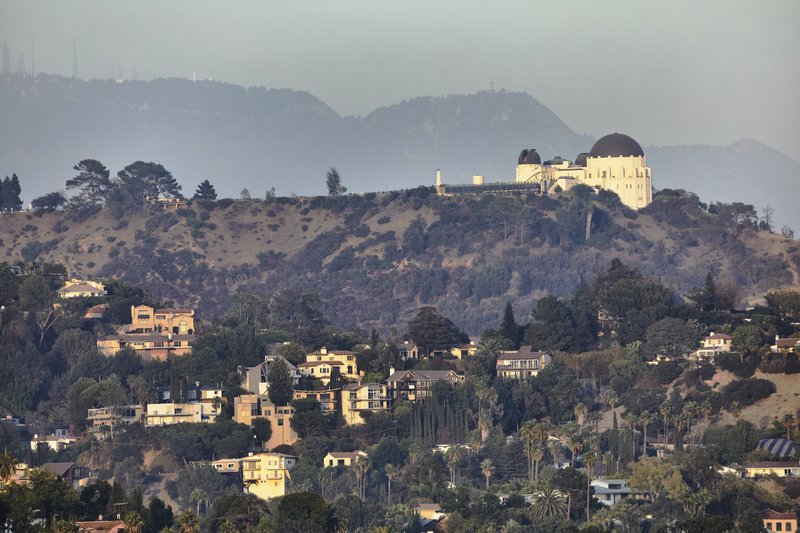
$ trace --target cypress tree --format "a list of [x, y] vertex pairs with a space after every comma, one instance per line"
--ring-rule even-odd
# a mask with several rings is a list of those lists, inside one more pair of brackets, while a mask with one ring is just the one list
[[504, 313], [504, 317], [500, 327], [499, 334], [515, 343], [515, 345], [518, 345], [519, 333], [520, 329], [515, 319], [511, 302], [507, 302]]
[[8, 189], [7, 191], [4, 185], [4, 192], [7, 194], [9, 203], [8, 208], [15, 210], [20, 210], [22, 207], [22, 201], [20, 197], [21, 193], [21, 188], [19, 180], [16, 174], [14, 173], [11, 178]]

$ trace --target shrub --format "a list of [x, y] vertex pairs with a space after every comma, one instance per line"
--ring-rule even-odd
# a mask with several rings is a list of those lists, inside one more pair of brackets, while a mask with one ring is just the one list
[[382, 225], [389, 223], [391, 220], [392, 219], [388, 216], [383, 216], [377, 220], [377, 224]]
[[720, 395], [716, 398], [717, 408], [730, 405], [734, 402], [738, 402], [740, 407], [744, 407], [752, 404], [773, 394], [776, 390], [775, 385], [769, 380], [753, 378], [748, 378], [735, 381], [725, 386], [722, 390]]
[[756, 357], [753, 356], [745, 358], [743, 364], [740, 359], [739, 355], [734, 353], [728, 354], [718, 354], [715, 359], [716, 364], [718, 365], [720, 369], [732, 372], [739, 377], [745, 378], [750, 377], [753, 375], [758, 365], [758, 361]]

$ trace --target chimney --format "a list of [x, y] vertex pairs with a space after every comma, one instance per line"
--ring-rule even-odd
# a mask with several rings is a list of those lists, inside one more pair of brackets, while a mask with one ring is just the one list
[[324, 355], [327, 354], [327, 349], [324, 345], [320, 350], [320, 353]]
[[391, 367], [390, 367], [389, 371], [389, 375], [390, 377], [393, 373], [394, 375], [395, 370], [393, 366]]

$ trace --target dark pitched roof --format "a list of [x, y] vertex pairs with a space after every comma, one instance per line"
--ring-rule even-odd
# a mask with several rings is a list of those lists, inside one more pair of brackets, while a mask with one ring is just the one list
[[71, 468], [75, 466], [75, 462], [63, 462], [59, 463], [46, 463], [42, 465], [42, 469], [55, 475], [61, 477], [65, 475]]
[[517, 351], [506, 351], [501, 353], [498, 358], [498, 361], [503, 360], [510, 360], [541, 359], [548, 352], [540, 351], [533, 351], [532, 346], [528, 345], [519, 347], [521, 348]]

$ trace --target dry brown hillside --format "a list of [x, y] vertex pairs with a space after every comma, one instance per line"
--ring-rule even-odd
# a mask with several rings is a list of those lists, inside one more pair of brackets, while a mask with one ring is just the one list
[[[64, 212], [0, 214], [0, 260], [10, 262], [41, 260], [63, 263], [75, 276], [120, 277], [141, 285], [160, 299], [198, 307], [206, 317], [225, 311], [229, 296], [239, 290], [266, 294], [281, 289], [320, 293], [335, 320], [344, 326], [385, 327], [401, 323], [419, 304], [434, 304], [473, 335], [497, 323], [505, 301], [511, 300], [519, 316], [527, 316], [535, 300], [545, 294], [568, 295], [607, 266], [614, 257], [673, 288], [679, 294], [700, 285], [710, 269], [717, 279], [735, 281], [748, 299], [759, 298], [769, 288], [797, 285], [800, 253], [796, 242], [733, 222], [703, 209], [693, 195], [657, 197], [656, 203], [639, 214], [621, 207], [611, 194], [588, 201], [570, 196], [559, 198], [438, 198], [421, 189], [399, 194], [218, 202], [212, 207], [195, 205], [183, 210], [128, 214], [118, 221], [106, 209], [82, 222], [72, 221]], [[587, 241], [585, 229], [588, 210], [593, 210], [591, 231]]]

